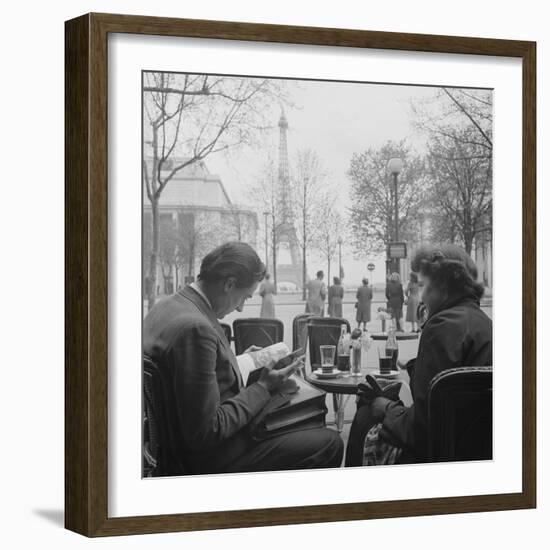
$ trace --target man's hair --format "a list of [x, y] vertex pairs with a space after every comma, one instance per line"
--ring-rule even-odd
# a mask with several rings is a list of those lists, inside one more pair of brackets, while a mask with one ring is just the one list
[[418, 282], [418, 277], [417, 273], [413, 272], [411, 272], [409, 276], [411, 282], [416, 283]]
[[336, 285], [340, 285], [341, 283], [341, 281], [339, 277], [335, 276], [333, 278], [333, 283]]
[[367, 278], [363, 278], [362, 280], [362, 284], [364, 285], [368, 285], [368, 281], [369, 282]]
[[477, 281], [478, 271], [475, 263], [465, 250], [455, 244], [449, 244], [423, 246], [416, 251], [411, 262], [412, 270], [430, 278], [433, 284], [441, 288], [445, 288], [450, 294], [455, 296], [472, 295], [478, 300], [482, 297], [484, 290], [483, 285]]
[[219, 246], [206, 255], [202, 260], [198, 279], [207, 283], [213, 283], [225, 280], [230, 277], [234, 277], [236, 281], [236, 286], [240, 288], [250, 287], [254, 282], [260, 282], [264, 277], [266, 268], [255, 251], [250, 245], [240, 242], [228, 242]]
[[321, 270], [316, 273], [317, 278], [322, 278], [324, 276], [324, 272]]

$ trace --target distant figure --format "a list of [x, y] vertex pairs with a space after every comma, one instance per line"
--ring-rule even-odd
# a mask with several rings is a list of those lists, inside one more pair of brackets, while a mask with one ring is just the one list
[[342, 304], [344, 293], [344, 289], [342, 285], [339, 277], [333, 277], [333, 285], [329, 287], [328, 296], [328, 316], [342, 318]]
[[410, 272], [409, 281], [406, 291], [406, 302], [407, 306], [406, 315], [406, 322], [411, 322], [411, 332], [419, 332], [417, 312], [420, 301], [419, 300], [419, 290], [418, 277], [416, 273]]
[[362, 285], [357, 290], [356, 297], [357, 301], [356, 306], [357, 310], [356, 315], [358, 329], [363, 323], [363, 330], [367, 330], [367, 324], [371, 319], [371, 303], [373, 295], [372, 289], [369, 285], [368, 279], [364, 278], [362, 280]]
[[306, 312], [316, 316], [323, 316], [324, 310], [324, 303], [326, 295], [326, 288], [323, 282], [324, 274], [322, 270], [317, 272], [316, 279], [310, 280], [307, 284], [308, 296], [306, 306]]
[[259, 293], [262, 299], [260, 315], [261, 318], [275, 318], [275, 311], [273, 295], [276, 294], [276, 288], [274, 283], [270, 281], [270, 274], [266, 273], [265, 277], [261, 284], [260, 283]]
[[402, 331], [402, 327], [401, 325], [403, 314], [403, 308], [404, 298], [403, 287], [400, 281], [400, 277], [398, 272], [392, 273], [386, 286], [386, 297], [388, 301], [388, 307], [391, 313], [392, 319], [395, 319], [396, 327], [396, 331]]

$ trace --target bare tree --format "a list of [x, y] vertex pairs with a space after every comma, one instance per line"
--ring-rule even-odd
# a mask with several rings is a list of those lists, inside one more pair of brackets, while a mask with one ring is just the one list
[[321, 211], [323, 223], [319, 227], [315, 242], [316, 247], [322, 257], [327, 263], [327, 286], [330, 282], [331, 264], [337, 252], [338, 240], [343, 234], [345, 230], [344, 222], [344, 218], [339, 212], [335, 210], [333, 204], [325, 202]]
[[412, 104], [412, 109], [416, 116], [416, 127], [427, 134], [429, 151], [427, 161], [430, 177], [430, 196], [432, 227], [432, 233], [435, 239], [461, 243], [467, 252], [471, 252], [476, 235], [487, 230], [487, 220], [492, 221], [492, 183], [493, 113], [492, 92], [488, 90], [473, 90], [446, 88], [439, 89], [433, 98]]
[[434, 198], [435, 212], [443, 218], [443, 223], [454, 232], [449, 237], [452, 243], [457, 236], [467, 252], [471, 253], [476, 235], [486, 230], [486, 220], [491, 218], [492, 204], [492, 157], [484, 153], [483, 146], [473, 144], [468, 141], [474, 139], [472, 128], [466, 128], [461, 131], [452, 130], [460, 139], [439, 135], [432, 137], [429, 144], [428, 163], [432, 181], [432, 194]]
[[224, 239], [222, 229], [219, 224], [214, 223], [211, 217], [204, 213], [198, 212], [193, 215], [192, 220], [180, 235], [180, 252], [185, 258], [185, 263], [187, 266], [187, 276], [192, 277], [195, 272], [195, 264], [197, 259], [202, 257], [212, 248], [220, 244]]
[[279, 230], [283, 222], [283, 216], [280, 207], [277, 173], [277, 168], [275, 162], [272, 157], [268, 156], [265, 161], [260, 173], [253, 184], [249, 186], [248, 191], [251, 198], [259, 211], [268, 213], [268, 230], [270, 235], [272, 258], [272, 280], [276, 287], [277, 284], [277, 269], [276, 271], [278, 249], [280, 237]]
[[[159, 260], [164, 281], [164, 287], [166, 292], [170, 293], [177, 289], [177, 280], [174, 287], [173, 277], [174, 271], [177, 271], [178, 257], [178, 250], [180, 246], [176, 227], [171, 218], [168, 223], [162, 224], [162, 229], [163, 237], [160, 249]], [[173, 289], [170, 289], [170, 285], [172, 285]]]
[[248, 243], [256, 247], [254, 236], [258, 227], [258, 221], [256, 213], [242, 205], [232, 203], [226, 207], [222, 217], [222, 226], [226, 240], [231, 240]]
[[317, 153], [309, 148], [297, 152], [291, 178], [292, 194], [292, 202], [297, 235], [302, 254], [302, 299], [306, 300], [307, 268], [307, 258], [308, 250], [315, 240], [320, 227], [323, 222], [322, 209], [329, 200], [330, 190], [326, 174]]
[[228, 237], [236, 240], [240, 242], [243, 241], [245, 230], [245, 220], [240, 209], [233, 203], [228, 207], [228, 211], [229, 215], [225, 217], [227, 222], [226, 227], [228, 231]]
[[147, 197], [151, 204], [152, 216], [152, 238], [148, 278], [150, 292], [148, 298], [149, 308], [154, 304], [156, 297], [156, 283], [157, 263], [160, 247], [159, 201], [165, 188], [178, 172], [214, 154], [245, 144], [253, 144], [257, 132], [266, 128], [263, 114], [271, 103], [280, 101], [282, 92], [281, 83], [275, 80], [265, 79], [224, 77], [212, 75], [182, 74], [159, 72], [146, 72], [144, 76], [143, 88], [144, 122], [144, 145], [143, 178]]
[[389, 141], [378, 149], [371, 148], [364, 152], [354, 154], [351, 160], [348, 175], [352, 182], [351, 191], [350, 225], [352, 229], [351, 238], [357, 255], [363, 257], [373, 253], [382, 253], [393, 238], [395, 224], [394, 191], [391, 175], [388, 171], [388, 161], [394, 157], [400, 157], [404, 162], [404, 167], [398, 178], [398, 222], [400, 239], [415, 240], [418, 229], [418, 216], [421, 206], [424, 202], [427, 183], [423, 159], [413, 153], [404, 140], [397, 143]]
[[[415, 125], [417, 129], [426, 133], [430, 136], [437, 135], [448, 138], [464, 145], [469, 145], [481, 148], [487, 155], [492, 155], [493, 141], [493, 109], [492, 90], [476, 90], [441, 87], [437, 89], [433, 97], [411, 103], [411, 108], [415, 118]], [[462, 130], [470, 130], [463, 134]]]

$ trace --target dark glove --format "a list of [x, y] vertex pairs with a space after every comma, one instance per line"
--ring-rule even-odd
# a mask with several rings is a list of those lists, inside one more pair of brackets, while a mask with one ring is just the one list
[[370, 374], [366, 376], [366, 382], [358, 384], [358, 402], [361, 403], [372, 402], [377, 397], [383, 397], [392, 401], [399, 401], [399, 393], [401, 386], [401, 382], [387, 382], [381, 387], [379, 382]]

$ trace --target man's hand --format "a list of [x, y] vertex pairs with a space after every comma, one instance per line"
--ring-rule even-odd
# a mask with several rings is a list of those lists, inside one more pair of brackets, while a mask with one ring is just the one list
[[263, 349], [262, 347], [254, 345], [252, 345], [246, 349], [243, 353], [252, 353], [260, 350]]
[[269, 368], [267, 367], [263, 369], [258, 380], [258, 384], [262, 385], [269, 393], [275, 393], [280, 390], [284, 389], [286, 393], [293, 393], [289, 391], [291, 389], [289, 383], [294, 381], [288, 381], [289, 376], [290, 376], [300, 369], [302, 365], [301, 358], [291, 364], [287, 367], [281, 369]]
[[372, 401], [371, 406], [371, 412], [373, 420], [377, 422], [382, 422], [385, 416], [386, 411], [387, 407], [392, 401], [384, 397], [377, 397]]
[[299, 386], [293, 378], [288, 378], [282, 385], [278, 392], [285, 395], [290, 395], [295, 393], [299, 390]]
[[243, 353], [244, 354], [242, 355], [247, 354], [251, 357], [254, 362], [255, 368], [258, 368], [259, 364], [258, 366], [257, 352], [263, 349], [262, 347], [254, 345], [250, 345]]

